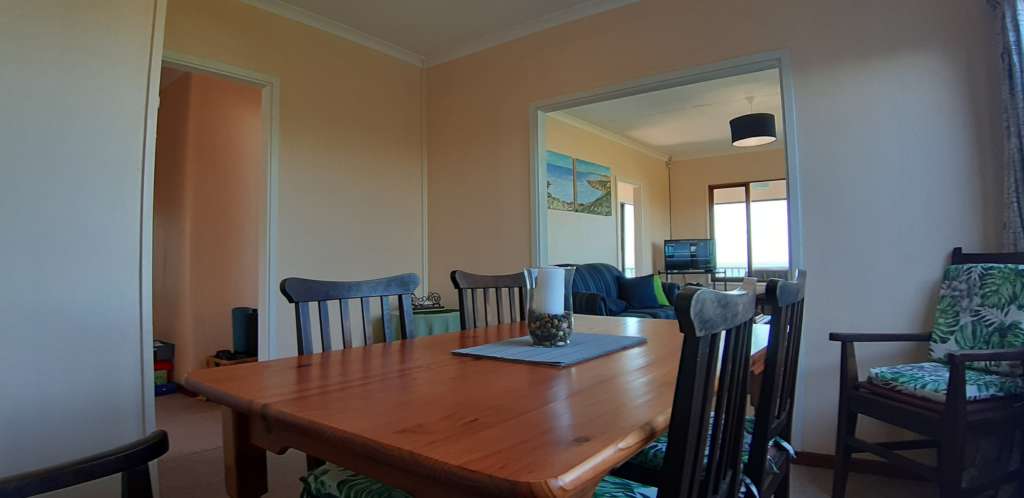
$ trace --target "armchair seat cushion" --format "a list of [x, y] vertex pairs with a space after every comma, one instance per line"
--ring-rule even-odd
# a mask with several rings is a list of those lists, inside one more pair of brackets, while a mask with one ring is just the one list
[[[652, 470], [660, 470], [664, 460], [668, 442], [668, 433], [662, 435], [643, 449], [628, 462], [633, 465]], [[769, 470], [778, 473], [789, 460], [795, 457], [795, 452], [789, 443], [779, 438], [775, 438], [769, 446], [768, 464]], [[752, 415], [745, 419], [743, 445], [741, 456], [744, 464], [748, 463], [750, 448], [752, 441], [755, 419]], [[711, 433], [707, 436], [710, 442]]]
[[[945, 402], [949, 380], [949, 366], [936, 362], [928, 362], [885, 367], [871, 368], [867, 379], [869, 383], [895, 391], [938, 402]], [[995, 374], [985, 371], [973, 369], [966, 369], [966, 396], [969, 401], [975, 401], [1024, 394], [1024, 378]]]
[[412, 498], [409, 494], [370, 478], [333, 464], [326, 464], [306, 474], [301, 480], [303, 484], [301, 498]]

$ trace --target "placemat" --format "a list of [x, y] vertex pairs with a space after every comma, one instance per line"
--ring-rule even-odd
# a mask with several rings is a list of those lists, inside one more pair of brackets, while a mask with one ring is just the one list
[[628, 336], [582, 333], [576, 332], [572, 336], [570, 345], [562, 347], [534, 347], [529, 336], [473, 347], [451, 351], [454, 355], [539, 364], [561, 367], [570, 366], [609, 354], [645, 344], [647, 339], [641, 336]]

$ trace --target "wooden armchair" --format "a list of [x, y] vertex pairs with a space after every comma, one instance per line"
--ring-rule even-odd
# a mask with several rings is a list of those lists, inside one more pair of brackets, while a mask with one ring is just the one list
[[[1004, 435], [1002, 441], [1024, 445], [1024, 379], [1021, 375], [1024, 364], [1024, 321], [1015, 315], [1024, 309], [1024, 253], [996, 254], [968, 254], [956, 247], [941, 290], [934, 330], [930, 333], [830, 333], [830, 340], [841, 343], [840, 391], [833, 498], [844, 498], [851, 456], [855, 453], [871, 453], [898, 467], [937, 483], [941, 498], [973, 496], [1015, 482], [1024, 490], [1024, 465], [965, 485], [966, 447], [969, 438], [984, 434]], [[871, 369], [867, 381], [859, 380], [855, 345], [859, 343], [915, 342], [931, 343], [930, 362]], [[920, 439], [885, 442], [867, 442], [855, 436], [858, 415], [865, 415], [924, 436]], [[904, 455], [900, 451], [938, 449], [938, 466], [927, 465]], [[995, 311], [993, 305], [1018, 311], [1002, 313]]]

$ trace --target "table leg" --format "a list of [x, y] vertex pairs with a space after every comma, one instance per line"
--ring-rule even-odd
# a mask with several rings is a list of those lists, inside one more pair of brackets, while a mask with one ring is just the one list
[[249, 420], [247, 415], [224, 407], [222, 412], [223, 420], [223, 445], [225, 464], [225, 479], [228, 495], [232, 498], [258, 498], [268, 491], [266, 451], [252, 444], [250, 439]]

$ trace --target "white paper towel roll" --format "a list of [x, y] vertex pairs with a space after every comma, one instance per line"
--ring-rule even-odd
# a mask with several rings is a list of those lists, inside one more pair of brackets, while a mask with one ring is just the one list
[[537, 269], [534, 303], [535, 311], [542, 313], [560, 315], [565, 312], [565, 272], [564, 268], [556, 267], [542, 267]]

